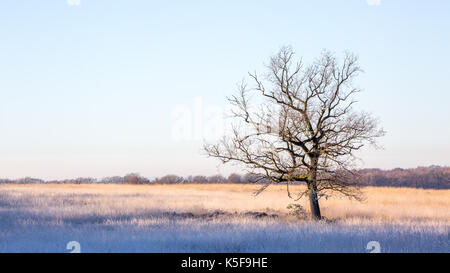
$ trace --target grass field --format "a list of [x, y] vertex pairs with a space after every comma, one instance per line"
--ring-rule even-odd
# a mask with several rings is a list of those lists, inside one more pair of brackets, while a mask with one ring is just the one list
[[293, 202], [287, 196], [285, 186], [272, 186], [256, 197], [251, 194], [259, 187], [254, 185], [85, 185], [0, 185], [0, 252], [69, 252], [65, 245], [70, 241], [80, 242], [82, 252], [367, 252], [366, 246], [369, 241], [379, 241], [382, 252], [450, 252], [449, 238], [450, 224], [450, 190], [428, 190], [404, 188], [364, 188], [365, 202], [360, 202], [337, 198], [321, 200], [322, 212], [330, 221], [313, 222], [290, 215], [286, 205]]

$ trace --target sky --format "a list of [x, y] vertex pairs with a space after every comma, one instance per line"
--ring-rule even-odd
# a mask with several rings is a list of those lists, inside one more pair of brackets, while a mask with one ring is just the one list
[[223, 167], [214, 159], [206, 157], [201, 148], [205, 140], [213, 139], [228, 122], [221, 114], [227, 107], [225, 98], [235, 93], [237, 84], [251, 71], [264, 71], [264, 63], [284, 45], [290, 45], [306, 63], [315, 59], [324, 48], [339, 56], [345, 49], [356, 54], [364, 71], [355, 82], [364, 90], [358, 97], [358, 109], [370, 112], [379, 119], [387, 134], [379, 142], [383, 149], [365, 148], [358, 153], [359, 167], [387, 169], [434, 165], [450, 165], [450, 66], [450, 1], [376, 0], [323, 1], [211, 0], [206, 1], [70, 0], [1, 0], [0, 5], [0, 177], [8, 178], [31, 177], [58, 179], [78, 177], [103, 177], [136, 172], [148, 177], [166, 175], [224, 174], [243, 170], [238, 166]]

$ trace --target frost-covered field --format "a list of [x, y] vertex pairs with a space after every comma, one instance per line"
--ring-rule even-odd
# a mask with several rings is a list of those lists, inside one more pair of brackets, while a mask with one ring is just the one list
[[368, 241], [379, 241], [382, 252], [450, 252], [449, 238], [450, 224], [450, 190], [424, 190], [397, 188], [365, 188], [367, 201], [362, 203], [340, 199], [321, 200], [324, 215], [332, 221], [317, 223], [299, 219], [289, 215], [285, 205], [291, 202], [286, 196], [284, 187], [272, 187], [257, 197], [251, 194], [257, 187], [253, 185], [165, 185], [143, 186], [117, 185], [0, 185], [0, 252], [69, 252], [65, 245], [70, 241], [80, 242], [82, 252], [365, 252]]

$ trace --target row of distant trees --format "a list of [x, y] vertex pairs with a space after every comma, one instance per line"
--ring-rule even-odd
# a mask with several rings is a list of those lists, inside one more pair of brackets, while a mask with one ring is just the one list
[[[201, 175], [184, 177], [176, 175], [167, 175], [153, 179], [149, 179], [142, 176], [137, 173], [131, 173], [124, 176], [120, 176], [106, 177], [101, 179], [89, 178], [81, 178], [49, 181], [33, 178], [23, 178], [14, 180], [8, 179], [0, 179], [0, 184], [10, 183], [19, 184], [59, 183], [62, 184], [140, 184], [187, 184], [191, 183], [204, 184], [211, 184], [215, 183], [224, 184], [247, 184], [254, 183], [258, 178], [251, 174], [240, 174], [234, 173], [226, 177], [221, 175], [205, 176]], [[356, 171], [358, 175], [357, 177], [359, 184], [367, 186], [383, 186], [424, 188], [435, 189], [450, 189], [450, 167], [431, 166], [429, 167], [420, 167], [412, 169], [403, 169], [399, 168], [391, 170], [371, 169], [363, 169]], [[260, 180], [256, 183], [265, 183], [265, 180]]]
[[398, 168], [390, 170], [370, 169], [363, 169], [358, 171], [359, 176], [358, 180], [362, 185], [377, 186], [411, 187], [418, 188], [441, 189], [450, 189], [450, 167], [431, 166], [429, 167], [420, 167], [412, 169], [404, 169]]
[[[208, 184], [217, 183], [240, 184], [248, 184], [257, 182], [257, 177], [251, 174], [247, 174], [243, 175], [234, 173], [227, 177], [220, 175], [204, 176], [202, 175], [183, 177], [175, 175], [168, 175], [155, 179], [154, 182], [156, 184], [170, 184], [185, 183]], [[258, 181], [258, 183], [262, 183], [264, 181]]]

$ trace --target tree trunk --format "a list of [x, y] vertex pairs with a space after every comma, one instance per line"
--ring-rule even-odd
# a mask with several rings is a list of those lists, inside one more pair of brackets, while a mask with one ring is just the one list
[[320, 220], [321, 216], [318, 198], [317, 184], [317, 175], [318, 157], [312, 157], [311, 159], [312, 167], [310, 170], [309, 174], [309, 178], [310, 180], [308, 184], [309, 194], [310, 205], [311, 217], [314, 220]]
[[321, 215], [318, 198], [317, 191], [315, 188], [315, 185], [311, 185], [309, 189], [309, 196], [310, 204], [311, 218], [314, 220], [319, 220], [321, 219]]

